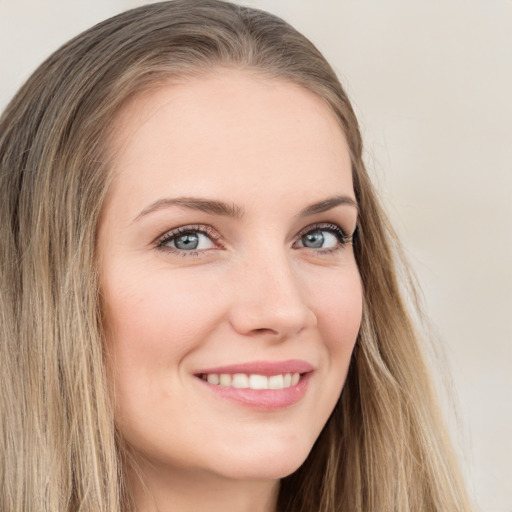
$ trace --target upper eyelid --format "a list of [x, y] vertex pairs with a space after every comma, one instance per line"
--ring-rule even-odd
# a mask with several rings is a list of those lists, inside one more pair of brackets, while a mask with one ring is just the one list
[[319, 222], [310, 225], [300, 230], [296, 237], [299, 238], [305, 234], [311, 231], [318, 229], [323, 229], [327, 230], [329, 229], [337, 231], [339, 230], [345, 238], [349, 239], [352, 238], [353, 234], [348, 234], [346, 230], [342, 227], [336, 223], [326, 222]]
[[211, 226], [202, 224], [198, 224], [194, 225], [185, 225], [174, 228], [166, 231], [154, 239], [153, 244], [158, 247], [162, 244], [175, 237], [179, 236], [181, 234], [189, 232], [198, 232], [207, 236], [214, 241], [220, 240], [221, 236], [216, 229]]

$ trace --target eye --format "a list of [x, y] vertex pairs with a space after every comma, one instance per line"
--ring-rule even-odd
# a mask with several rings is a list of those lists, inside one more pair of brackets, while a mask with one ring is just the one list
[[212, 229], [205, 226], [203, 227], [198, 227], [184, 226], [176, 229], [164, 235], [157, 243], [157, 248], [166, 249], [171, 251], [184, 253], [194, 251], [203, 251], [216, 248], [217, 246], [214, 240], [216, 238]]
[[346, 235], [344, 231], [338, 226], [333, 224], [326, 224], [307, 228], [300, 234], [295, 246], [311, 249], [320, 249], [329, 252], [340, 248], [348, 243], [352, 240], [351, 236]]

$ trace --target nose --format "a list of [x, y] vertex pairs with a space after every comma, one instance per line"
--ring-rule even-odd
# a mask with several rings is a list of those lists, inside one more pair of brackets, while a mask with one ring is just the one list
[[314, 327], [318, 324], [316, 315], [306, 302], [307, 292], [304, 285], [291, 267], [285, 255], [277, 258], [260, 258], [253, 263], [245, 262], [235, 283], [234, 299], [230, 311], [230, 323], [236, 332], [248, 336], [268, 337], [278, 340], [295, 336], [305, 329]]

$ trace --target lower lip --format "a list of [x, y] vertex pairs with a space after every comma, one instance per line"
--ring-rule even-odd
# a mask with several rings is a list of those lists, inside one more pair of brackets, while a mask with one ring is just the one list
[[289, 407], [297, 403], [305, 396], [312, 373], [311, 372], [300, 375], [302, 376], [296, 385], [281, 389], [274, 389], [256, 390], [249, 388], [238, 388], [211, 384], [202, 379], [197, 378], [198, 381], [217, 396], [223, 399], [231, 401], [246, 407], [261, 411], [275, 411]]

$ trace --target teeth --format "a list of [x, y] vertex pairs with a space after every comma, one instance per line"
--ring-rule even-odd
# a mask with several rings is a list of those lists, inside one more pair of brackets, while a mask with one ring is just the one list
[[296, 373], [292, 374], [290, 373], [274, 375], [269, 377], [257, 374], [239, 374], [212, 374], [202, 375], [201, 378], [211, 384], [225, 387], [244, 388], [248, 388], [257, 390], [274, 389], [282, 389], [297, 385], [300, 379], [300, 374]]
[[231, 386], [237, 388], [248, 388], [249, 386], [249, 379], [247, 375], [243, 374], [234, 374], [232, 378]]
[[219, 380], [220, 385], [223, 386], [231, 386], [231, 375], [229, 374], [221, 374]]
[[220, 383], [220, 379], [218, 374], [208, 374], [207, 379], [207, 381], [211, 384], [217, 385]]
[[284, 385], [284, 380], [283, 375], [277, 375], [269, 377], [268, 382], [268, 387], [271, 389], [283, 389]]
[[252, 389], [268, 389], [268, 378], [265, 376], [255, 374], [251, 374], [249, 378], [249, 387]]

